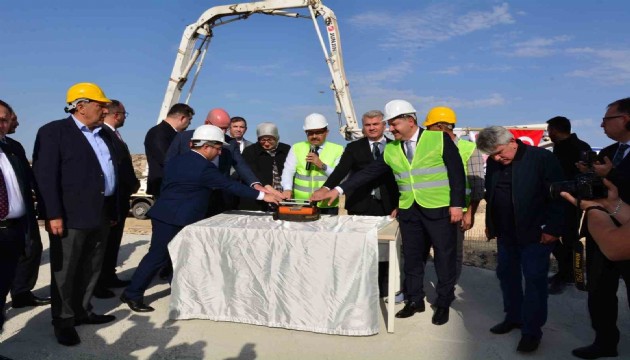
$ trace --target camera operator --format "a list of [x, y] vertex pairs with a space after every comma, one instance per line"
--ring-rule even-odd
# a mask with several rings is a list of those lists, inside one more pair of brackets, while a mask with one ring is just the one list
[[[608, 189], [608, 197], [604, 199], [592, 200], [584, 200], [580, 201], [580, 208], [588, 213], [587, 225], [594, 240], [597, 244], [602, 252], [609, 260], [614, 261], [630, 260], [630, 206], [619, 198], [617, 188], [609, 180], [604, 180], [604, 183]], [[574, 205], [577, 205], [577, 200], [570, 194], [562, 191], [561, 196], [566, 199]]]
[[[562, 167], [565, 180], [574, 180], [580, 173], [575, 164], [583, 159], [583, 154], [589, 154], [592, 150], [589, 144], [579, 139], [575, 133], [571, 133], [571, 124], [568, 118], [560, 116], [556, 116], [546, 121], [548, 125], [547, 130], [550, 139], [553, 143], [553, 153], [558, 159]], [[554, 249], [552, 252], [558, 263], [558, 272], [549, 279], [549, 294], [555, 295], [563, 292], [567, 283], [574, 283], [573, 261], [574, 244], [578, 243], [578, 236], [579, 222], [582, 216], [581, 212], [566, 202], [563, 207], [564, 209], [564, 232], [561, 237], [561, 241], [556, 242]]]
[[[619, 285], [619, 277], [622, 276], [626, 284], [626, 288], [630, 291], [630, 261], [612, 261], [606, 258], [594, 240], [592, 234], [598, 229], [589, 230], [590, 216], [602, 216], [591, 210], [584, 221], [582, 231], [586, 236], [586, 265], [588, 282], [587, 286], [588, 294], [588, 306], [591, 323], [596, 335], [593, 344], [573, 350], [573, 355], [579, 358], [588, 359], [595, 359], [608, 356], [617, 356], [617, 347], [620, 337], [619, 329], [616, 324], [618, 312], [618, 300], [616, 295]], [[630, 147], [630, 98], [624, 98], [611, 103], [607, 106], [607, 110], [602, 120], [601, 126], [608, 137], [617, 142], [601, 150], [597, 161], [592, 165], [596, 174], [608, 180], [618, 188], [618, 196], [626, 203], [630, 202]], [[582, 164], [577, 164], [581, 171], [585, 171], [586, 167]]]

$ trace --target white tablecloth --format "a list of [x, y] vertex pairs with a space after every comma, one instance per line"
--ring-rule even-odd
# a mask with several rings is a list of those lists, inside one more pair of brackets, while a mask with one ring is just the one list
[[170, 319], [210, 319], [218, 321], [230, 321], [341, 335], [371, 335], [379, 332], [378, 254], [377, 231], [391, 221], [386, 217], [345, 216], [323, 216], [319, 221], [302, 223], [273, 220], [269, 214], [253, 212], [234, 212], [221, 214], [186, 227], [169, 243], [169, 250], [174, 269], [169, 315]]

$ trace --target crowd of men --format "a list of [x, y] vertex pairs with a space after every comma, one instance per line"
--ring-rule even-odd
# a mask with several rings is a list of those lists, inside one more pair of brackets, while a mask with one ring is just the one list
[[[323, 214], [338, 214], [338, 196], [344, 194], [349, 215], [397, 217], [401, 228], [404, 283], [400, 286], [406, 302], [396, 317], [405, 319], [425, 310], [424, 271], [432, 248], [437, 280], [432, 324], [447, 324], [455, 287], [461, 273], [464, 232], [472, 228], [479, 202], [485, 197], [487, 238], [496, 238], [498, 254], [497, 274], [502, 294], [505, 319], [489, 329], [493, 334], [504, 334], [520, 327], [522, 335], [516, 350], [530, 353], [538, 348], [547, 316], [547, 294], [560, 294], [574, 279], [573, 257], [579, 241], [580, 209], [550, 194], [549, 185], [589, 172], [608, 180], [609, 198], [597, 203], [583, 201], [588, 219], [590, 210], [626, 218], [630, 192], [630, 97], [609, 104], [601, 125], [615, 144], [605, 148], [591, 164], [581, 161], [591, 147], [572, 133], [569, 119], [557, 116], [547, 121], [553, 152], [524, 144], [503, 127], [490, 125], [478, 134], [476, 143], [455, 137], [456, 113], [448, 107], [434, 107], [422, 121], [412, 104], [404, 100], [391, 100], [383, 109], [366, 112], [362, 118], [363, 138], [344, 147], [328, 141], [328, 121], [317, 112], [304, 117], [305, 140], [291, 145], [280, 142], [278, 126], [266, 121], [256, 127], [257, 142], [246, 141], [247, 121], [218, 108], [210, 110], [202, 126], [187, 131], [195, 112], [188, 104], [174, 104], [163, 121], [148, 130], [144, 142], [148, 166], [147, 192], [156, 199], [148, 215], [153, 226], [151, 245], [130, 280], [120, 280], [115, 272], [130, 197], [139, 187], [128, 148], [118, 129], [124, 125], [128, 114], [122, 102], [107, 98], [101, 88], [91, 83], [78, 83], [68, 89], [65, 109], [69, 117], [43, 125], [36, 135], [31, 168], [22, 145], [9, 137], [18, 125], [16, 110], [0, 99], [0, 328], [4, 323], [4, 304], [10, 291], [13, 308], [51, 304], [52, 323], [58, 343], [69, 346], [81, 343], [75, 327], [84, 324], [104, 324], [115, 320], [115, 316], [92, 312], [92, 298], [114, 298], [113, 288], [126, 287], [119, 298], [135, 312], [149, 312], [155, 310], [144, 302], [144, 293], [157, 274], [170, 281], [172, 272], [167, 245], [184, 226], [230, 209], [266, 210], [285, 199], [316, 200]], [[572, 350], [576, 357], [587, 359], [618, 355], [617, 292], [620, 275], [627, 282], [630, 271], [629, 262], [610, 257], [608, 247], [599, 247], [589, 218], [581, 232], [587, 238], [588, 307], [596, 337], [592, 345]], [[37, 297], [32, 293], [43, 251], [36, 218], [43, 220], [50, 239], [51, 298]], [[379, 289], [385, 294], [387, 265], [379, 266]], [[548, 279], [551, 253], [558, 261], [559, 272]], [[383, 136], [388, 128], [394, 139]], [[576, 203], [571, 194], [561, 194]]]

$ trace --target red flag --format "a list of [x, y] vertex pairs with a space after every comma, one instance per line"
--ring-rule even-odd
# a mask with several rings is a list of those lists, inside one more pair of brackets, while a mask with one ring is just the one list
[[544, 134], [544, 130], [535, 130], [513, 129], [508, 129], [514, 136], [516, 138], [522, 141], [524, 144], [532, 146], [538, 146]]

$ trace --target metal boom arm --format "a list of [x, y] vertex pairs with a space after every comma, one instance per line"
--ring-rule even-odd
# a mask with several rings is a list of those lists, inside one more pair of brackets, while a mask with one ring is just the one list
[[[340, 132], [348, 139], [362, 137], [357, 121], [350, 94], [349, 86], [344, 69], [337, 20], [333, 12], [322, 4], [320, 0], [269, 0], [256, 2], [228, 5], [216, 6], [205, 11], [196, 22], [187, 26], [183, 34], [158, 118], [157, 123], [166, 118], [168, 110], [180, 100], [182, 90], [194, 65], [199, 61], [199, 69], [203, 60], [204, 46], [208, 45], [213, 35], [212, 29], [216, 26], [222, 25], [234, 21], [244, 19], [255, 13], [293, 17], [307, 17], [303, 15], [282, 11], [286, 9], [308, 8], [321, 44], [332, 79], [331, 89], [333, 90], [336, 104], [336, 110], [340, 117]], [[316, 21], [317, 16], [323, 17], [328, 37], [330, 55], [328, 54]], [[345, 126], [341, 120], [342, 112], [345, 119]], [[202, 41], [196, 49], [194, 48], [198, 40]], [[225, 20], [228, 16], [234, 18]]]

